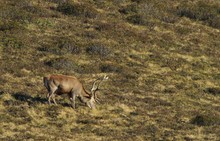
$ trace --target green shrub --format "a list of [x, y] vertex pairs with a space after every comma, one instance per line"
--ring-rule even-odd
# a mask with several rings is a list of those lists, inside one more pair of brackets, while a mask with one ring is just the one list
[[22, 43], [23, 42], [13, 37], [5, 37], [4, 39], [3, 37], [2, 43], [3, 41], [3, 46], [7, 48], [19, 48], [20, 49], [24, 47], [24, 44]]
[[36, 19], [36, 24], [42, 29], [44, 29], [48, 27], [52, 27], [53, 24], [50, 20], [46, 19], [38, 19], [37, 21]]

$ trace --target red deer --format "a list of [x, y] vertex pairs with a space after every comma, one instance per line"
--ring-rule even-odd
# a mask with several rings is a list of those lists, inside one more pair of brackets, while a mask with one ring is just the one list
[[[99, 98], [98, 100], [96, 93], [99, 89], [100, 83], [104, 81], [102, 80], [106, 80], [109, 78], [106, 76], [105, 75], [103, 79], [99, 78], [94, 81], [90, 93], [85, 90], [82, 84], [77, 78], [73, 76], [61, 75], [50, 75], [48, 76], [43, 78], [44, 85], [48, 91], [48, 96], [47, 94], [49, 104], [51, 104], [51, 98], [56, 105], [57, 105], [56, 101], [55, 100], [55, 95], [69, 94], [68, 95], [72, 104], [72, 108], [76, 109], [75, 108], [75, 100], [77, 96], [83, 104], [84, 103], [89, 107], [93, 109], [95, 108], [95, 103], [98, 102]], [[101, 81], [98, 83], [99, 79]]]

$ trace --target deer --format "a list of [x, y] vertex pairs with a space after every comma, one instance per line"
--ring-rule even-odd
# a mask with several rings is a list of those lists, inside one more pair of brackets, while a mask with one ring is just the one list
[[43, 77], [43, 82], [48, 92], [47, 96], [49, 104], [50, 106], [51, 104], [51, 98], [56, 106], [57, 104], [55, 98], [56, 95], [59, 95], [68, 94], [69, 98], [71, 102], [71, 105], [73, 109], [76, 109], [75, 105], [75, 101], [76, 97], [79, 98], [80, 101], [88, 106], [89, 108], [94, 109], [96, 108], [95, 103], [99, 103], [99, 97], [98, 99], [96, 92], [101, 89], [99, 89], [100, 85], [103, 81], [108, 79], [109, 78], [105, 75], [102, 79], [100, 78], [99, 78], [94, 81], [91, 89], [90, 92], [87, 92], [84, 87], [82, 83], [74, 76], [63, 75], [58, 74], [54, 74], [47, 76]]

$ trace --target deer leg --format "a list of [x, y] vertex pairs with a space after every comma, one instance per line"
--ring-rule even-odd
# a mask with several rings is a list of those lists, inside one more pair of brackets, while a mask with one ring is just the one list
[[[50, 96], [48, 97], [48, 101], [51, 106], [51, 97], [54, 103], [56, 104], [56, 102], [54, 98], [54, 94], [56, 90], [51, 90], [48, 95]], [[55, 102], [54, 101], [55, 101]]]
[[56, 106], [57, 104], [55, 98], [55, 96], [57, 95], [53, 94], [52, 99], [55, 104]]
[[75, 109], [75, 102], [76, 96], [74, 92], [72, 92], [70, 97], [71, 105], [72, 103], [72, 108]]
[[48, 99], [49, 105], [51, 105], [51, 101], [50, 103], [51, 99], [51, 96], [49, 96]]
[[50, 95], [49, 91], [46, 97], [47, 98], [49, 98]]

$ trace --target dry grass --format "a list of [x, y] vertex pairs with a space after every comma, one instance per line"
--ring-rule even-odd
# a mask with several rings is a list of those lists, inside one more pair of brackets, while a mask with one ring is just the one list
[[[220, 57], [219, 10], [219, 2], [205, 0], [207, 4], [198, 0], [193, 3], [180, 0], [174, 2], [170, 0], [164, 2], [148, 0], [100, 1], [93, 1], [87, 0], [83, 1], [69, 0], [67, 5], [61, 0], [2, 0], [0, 4], [0, 132], [0, 140], [133, 140], [219, 140], [220, 134], [220, 101], [220, 70]], [[103, 86], [98, 96], [102, 99], [96, 110], [92, 110], [77, 101], [76, 110], [71, 109], [67, 96], [57, 97], [58, 105], [47, 105], [46, 90], [43, 86], [42, 77], [52, 73], [57, 73], [77, 76], [84, 84], [86, 89], [91, 88], [92, 81], [107, 74], [110, 78]], [[201, 18], [207, 10], [212, 12], [213, 19]], [[205, 8], [200, 12], [196, 6]], [[192, 17], [193, 13], [196, 17]]]

